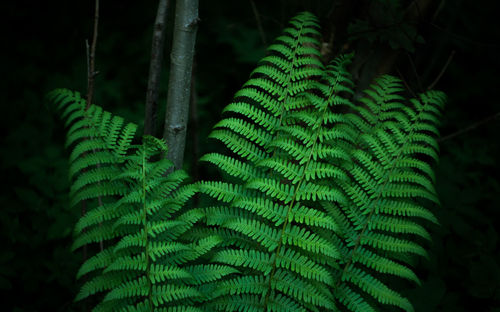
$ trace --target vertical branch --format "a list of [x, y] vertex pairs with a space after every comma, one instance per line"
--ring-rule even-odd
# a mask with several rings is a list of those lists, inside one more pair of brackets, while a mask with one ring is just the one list
[[169, 147], [167, 156], [174, 164], [174, 169], [176, 170], [182, 167], [189, 110], [189, 105], [191, 90], [192, 67], [196, 34], [199, 20], [198, 15], [198, 0], [179, 0], [176, 2], [175, 15], [175, 21], [172, 50], [171, 55], [171, 64], [164, 131], [164, 137]]
[[160, 0], [158, 6], [156, 18], [153, 33], [152, 43], [151, 58], [148, 81], [145, 109], [145, 114], [144, 135], [155, 135], [157, 126], [157, 114], [159, 86], [162, 65], [165, 34], [165, 27], [167, 16], [167, 11], [169, 4], [169, 0]]
[[258, 11], [255, 2], [252, 0], [250, 0], [250, 1], [252, 8], [256, 21], [259, 33], [261, 37], [261, 39], [264, 45], [267, 46], [267, 41], [266, 37], [262, 24], [259, 12]]
[[[95, 8], [93, 29], [93, 33], [92, 44], [90, 48], [87, 40], [86, 42], [87, 62], [87, 76], [88, 76], [86, 109], [88, 109], [92, 103], [94, 91], [95, 76], [99, 73], [95, 70], [95, 55], [97, 40], [98, 32], [99, 10], [99, 0], [95, 0]], [[82, 205], [81, 215], [84, 216], [87, 211], [87, 204], [86, 200], [83, 200]], [[87, 248], [86, 244], [83, 248], [83, 260], [85, 261], [87, 258]], [[99, 207], [103, 205], [101, 197], [99, 195], [98, 200]], [[100, 240], [99, 244], [101, 252], [103, 249], [103, 242], [104, 241]], [[100, 164], [97, 164], [97, 167], [100, 167]]]
[[86, 108], [88, 109], [92, 102], [94, 90], [94, 85], [95, 77], [97, 73], [95, 70], [95, 54], [97, 39], [98, 30], [99, 10], [99, 0], [95, 0], [95, 11], [93, 31], [93, 35], [92, 44], [90, 48], [90, 54], [88, 51], [88, 41], [87, 44], [88, 68], [88, 73], [87, 96], [87, 104]]

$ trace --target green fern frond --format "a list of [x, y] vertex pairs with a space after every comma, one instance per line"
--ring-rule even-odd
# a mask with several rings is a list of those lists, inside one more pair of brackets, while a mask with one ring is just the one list
[[348, 154], [352, 155], [351, 161], [342, 164], [349, 173], [350, 179], [341, 181], [340, 186], [349, 200], [339, 205], [345, 217], [335, 216], [337, 221], [343, 224], [345, 231], [342, 237], [345, 244], [342, 271], [338, 274], [334, 292], [338, 300], [353, 311], [365, 311], [370, 305], [367, 295], [382, 304], [395, 305], [406, 311], [413, 311], [411, 304], [397, 293], [381, 283], [381, 275], [388, 274], [419, 282], [412, 270], [399, 262], [408, 254], [427, 256], [425, 249], [414, 241], [418, 237], [430, 239], [429, 234], [419, 222], [419, 218], [435, 222], [435, 218], [425, 207], [415, 204], [424, 199], [430, 204], [439, 202], [433, 185], [434, 178], [430, 165], [419, 158], [428, 156], [430, 160], [437, 160], [437, 152], [436, 138], [431, 135], [437, 134], [438, 114], [445, 98], [439, 93], [432, 92], [433, 96], [421, 95], [419, 100], [413, 99], [407, 104], [401, 93], [404, 89], [400, 81], [394, 77], [382, 76], [365, 93], [365, 97], [360, 100], [363, 105], [352, 107], [357, 114], [348, 114], [348, 123], [357, 134], [351, 142], [345, 140]]
[[[123, 173], [114, 177], [114, 181], [122, 181], [129, 186], [129, 192], [115, 203], [115, 211], [120, 214], [115, 220], [112, 231], [119, 234], [120, 240], [84, 264], [81, 274], [101, 269], [103, 271], [84, 285], [85, 292], [77, 299], [102, 291], [106, 292], [102, 303], [95, 308], [104, 310], [108, 302], [113, 302], [112, 306], [121, 306], [125, 309], [132, 309], [146, 304], [147, 311], [178, 307], [182, 310], [189, 305], [195, 307], [205, 296], [198, 291], [196, 279], [191, 272], [183, 267], [205, 254], [220, 242], [219, 237], [210, 237], [197, 241], [183, 241], [180, 235], [202, 218], [201, 210], [183, 212], [175, 205], [168, 205], [172, 201], [183, 204], [174, 198], [181, 199], [186, 195], [193, 194], [195, 186], [190, 184], [191, 191], [180, 188], [180, 183], [188, 177], [182, 172], [174, 172], [167, 176], [163, 175], [172, 163], [162, 159], [152, 161], [160, 154], [166, 150], [164, 142], [152, 137], [145, 137], [142, 145], [135, 147], [135, 153], [126, 156], [126, 162], [122, 167]], [[95, 282], [114, 276], [117, 282], [112, 285], [102, 285]], [[158, 207], [165, 209], [170, 206], [175, 210], [169, 213], [160, 211]], [[225, 272], [219, 272], [219, 277], [223, 276]], [[211, 274], [208, 266], [206, 274]], [[185, 285], [190, 282], [191, 286]], [[163, 217], [169, 215], [168, 219]]]
[[[78, 277], [88, 277], [75, 300], [80, 300], [99, 293], [103, 294], [102, 300], [93, 311], [114, 311], [118, 310], [159, 311], [163, 309], [184, 311], [197, 310], [195, 306], [206, 296], [198, 291], [199, 277], [195, 278], [192, 263], [218, 245], [221, 240], [217, 235], [194, 240], [182, 236], [204, 216], [202, 209], [183, 211], [184, 205], [196, 191], [196, 185], [181, 185], [187, 176], [183, 171], [176, 171], [164, 177], [172, 163], [158, 156], [166, 152], [166, 143], [152, 137], [144, 137], [142, 145], [130, 145], [137, 126], [124, 123], [122, 118], [116, 117], [96, 106], [85, 107], [85, 101], [76, 93], [65, 90], [57, 90], [50, 94], [58, 106], [69, 127], [67, 145], [72, 148], [70, 159], [72, 185], [70, 193], [73, 205], [87, 199], [88, 210], [75, 227], [74, 249], [93, 243], [99, 243], [102, 250], [85, 261], [78, 273]], [[205, 266], [204, 276], [207, 281], [220, 278], [236, 271], [219, 266]], [[182, 268], [191, 265], [189, 270]]]
[[[221, 205], [207, 208], [207, 225], [220, 227], [216, 231], [226, 241], [213, 256], [211, 261], [237, 269], [239, 273], [227, 276], [225, 281], [216, 285], [212, 299], [207, 305], [222, 312], [228, 309], [246, 310], [246, 306], [257, 311], [286, 311], [286, 306], [298, 311], [314, 311], [325, 308], [335, 309], [333, 294], [325, 290], [333, 281], [333, 276], [326, 264], [340, 258], [339, 252], [328, 236], [337, 229], [336, 223], [318, 204], [320, 200], [344, 201], [344, 194], [328, 184], [330, 178], [347, 179], [346, 174], [336, 166], [325, 161], [326, 157], [339, 158], [346, 157], [341, 149], [319, 138], [338, 117], [333, 115], [332, 106], [342, 105], [344, 101], [334, 99], [334, 93], [349, 90], [350, 81], [346, 72], [350, 57], [337, 61], [339, 73], [335, 90], [327, 94], [327, 103], [310, 101], [314, 89], [319, 87], [315, 81], [321, 77], [321, 65], [315, 39], [308, 36], [317, 34], [312, 16], [308, 14], [301, 14], [269, 50], [270, 56], [265, 57], [241, 91], [236, 93], [235, 101], [223, 111], [232, 115], [216, 125], [211, 137], [221, 140], [239, 158], [214, 154], [205, 155], [202, 160], [212, 163], [239, 180], [234, 183], [208, 181], [200, 183], [200, 191], [219, 201]], [[241, 113], [235, 108], [243, 108]], [[245, 300], [257, 300], [251, 303]]]

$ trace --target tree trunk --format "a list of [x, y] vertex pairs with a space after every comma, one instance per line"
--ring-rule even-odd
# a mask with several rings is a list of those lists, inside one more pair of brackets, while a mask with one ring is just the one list
[[156, 135], [157, 123], [157, 114], [159, 86], [162, 65], [165, 33], [165, 27], [169, 2], [168, 0], [160, 0], [158, 6], [157, 14], [153, 32], [151, 58], [145, 108], [145, 114], [144, 135]]
[[175, 17], [175, 22], [171, 58], [171, 63], [165, 122], [164, 129], [164, 138], [167, 142], [169, 148], [167, 156], [174, 164], [174, 169], [178, 169], [182, 168], [189, 111], [189, 104], [191, 96], [191, 85], [193, 58], [196, 35], [198, 24], [198, 0], [179, 0], [176, 2]]

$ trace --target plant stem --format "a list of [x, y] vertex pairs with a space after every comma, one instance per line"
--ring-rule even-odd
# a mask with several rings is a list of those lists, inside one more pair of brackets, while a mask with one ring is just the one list
[[[88, 74], [87, 97], [87, 102], [86, 109], [88, 109], [92, 103], [93, 96], [94, 92], [94, 85], [95, 77], [97, 73], [95, 70], [95, 54], [98, 32], [99, 8], [99, 0], [95, 0], [95, 13], [94, 18], [93, 35], [92, 44], [90, 48], [90, 53], [88, 53]], [[88, 42], [87, 44], [87, 52], [88, 50]]]
[[[96, 76], [95, 67], [95, 52], [97, 40], [97, 36], [99, 13], [99, 0], [95, 0], [95, 4], [94, 21], [93, 32], [92, 47], [89, 47], [88, 41], [86, 41], [87, 67], [87, 93], [86, 110], [88, 110], [91, 104], [93, 96], [94, 88], [95, 74]], [[82, 200], [81, 214], [82, 218], [87, 212], [87, 204], [86, 200]], [[83, 245], [83, 262], [87, 261], [88, 255], [87, 245]], [[100, 249], [103, 250], [102, 240], [100, 243]]]
[[160, 0], [158, 6], [156, 18], [153, 33], [150, 65], [147, 90], [145, 108], [145, 114], [144, 135], [155, 135], [157, 126], [157, 115], [159, 84], [162, 66], [165, 34], [165, 27], [167, 16], [167, 11], [169, 4], [169, 0]]
[[252, 0], [250, 0], [250, 1], [252, 8], [256, 21], [259, 32], [262, 42], [265, 46], [267, 45], [267, 41], [266, 37], [262, 24], [258, 10], [254, 1]]
[[166, 113], [163, 138], [167, 141], [169, 147], [167, 157], [173, 162], [175, 170], [180, 169], [183, 163], [187, 125], [189, 114], [189, 105], [191, 90], [192, 68], [195, 42], [199, 19], [198, 16], [198, 0], [180, 0], [176, 2], [174, 30], [171, 57], [171, 63]]
[[[95, 9], [94, 16], [93, 33], [92, 44], [89, 51], [88, 41], [86, 41], [87, 59], [87, 75], [88, 81], [87, 92], [86, 111], [91, 106], [94, 92], [95, 77], [98, 73], [95, 69], [95, 53], [97, 41], [98, 32], [99, 10], [99, 0], [95, 0]], [[85, 199], [82, 204], [82, 217], [86, 214], [87, 207]], [[87, 258], [87, 246], [84, 246], [84, 262]], [[104, 248], [102, 239], [99, 241], [100, 251], [103, 251]], [[98, 196], [98, 203], [101, 207], [103, 204], [101, 196]], [[99, 169], [100, 165], [98, 162], [97, 166]], [[98, 224], [101, 228], [102, 223]]]

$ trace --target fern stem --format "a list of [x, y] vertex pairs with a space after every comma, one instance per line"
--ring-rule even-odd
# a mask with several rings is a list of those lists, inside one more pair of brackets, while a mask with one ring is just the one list
[[[303, 31], [303, 24], [301, 24], [298, 34], [294, 43], [293, 52], [292, 62], [290, 62], [289, 73], [287, 76], [286, 86], [288, 87], [283, 91], [285, 92], [283, 102], [282, 100], [283, 105], [281, 106], [280, 117], [278, 122], [278, 126], [282, 124], [284, 114], [286, 111], [285, 104], [288, 100], [289, 96], [290, 83], [294, 67], [296, 60], [297, 53], [297, 49], [300, 43], [299, 38]], [[274, 254], [271, 274], [269, 275], [268, 282], [268, 290], [265, 295], [264, 304], [265, 309], [267, 309], [268, 300], [271, 292], [271, 283], [276, 271], [276, 265], [277, 257], [281, 249], [282, 244], [282, 240], [280, 240], [275, 254]], [[289, 207], [287, 213], [281, 232], [281, 238], [283, 235], [285, 230], [288, 223], [288, 217], [295, 200], [297, 190], [296, 188], [293, 198]], [[276, 148], [273, 152], [272, 158], [274, 158], [276, 154]], [[279, 135], [279, 131], [275, 137], [276, 139]]]
[[[295, 44], [293, 47], [293, 53], [292, 60], [287, 71], [288, 72], [287, 79], [285, 85], [288, 87], [284, 91], [283, 99], [282, 102], [283, 104], [280, 109], [280, 117], [276, 127], [272, 131], [281, 126], [286, 110], [285, 105], [289, 98], [289, 91], [291, 88], [290, 84], [293, 73], [294, 67], [297, 60], [296, 55], [297, 57], [297, 49], [300, 43], [299, 39], [303, 32], [304, 27], [302, 23], [296, 37]], [[271, 159], [276, 157], [276, 148], [273, 152]], [[274, 139], [276, 139], [280, 136], [278, 131], [275, 137], [274, 135]]]
[[[291, 201], [288, 207], [284, 222], [281, 231], [280, 240], [277, 247], [276, 252], [273, 256], [273, 260], [272, 269], [271, 273], [269, 277], [268, 289], [271, 290], [271, 281], [275, 274], [277, 266], [276, 265], [278, 256], [280, 252], [281, 248], [283, 244], [283, 238], [286, 228], [290, 221], [289, 215], [296, 201], [297, 194], [301, 186], [305, 179], [306, 173], [309, 166], [318, 142], [319, 135], [319, 131], [316, 131], [314, 135], [313, 144], [309, 150], [310, 152], [307, 159], [304, 170], [296, 187]], [[320, 118], [316, 121], [320, 126], [324, 121], [324, 119], [329, 106], [326, 104]], [[271, 291], [267, 291], [264, 303], [264, 307], [267, 308], [268, 300]], [[328, 100], [333, 96], [334, 87], [332, 87], [329, 95]], [[339, 81], [337, 79], [336, 83]]]

